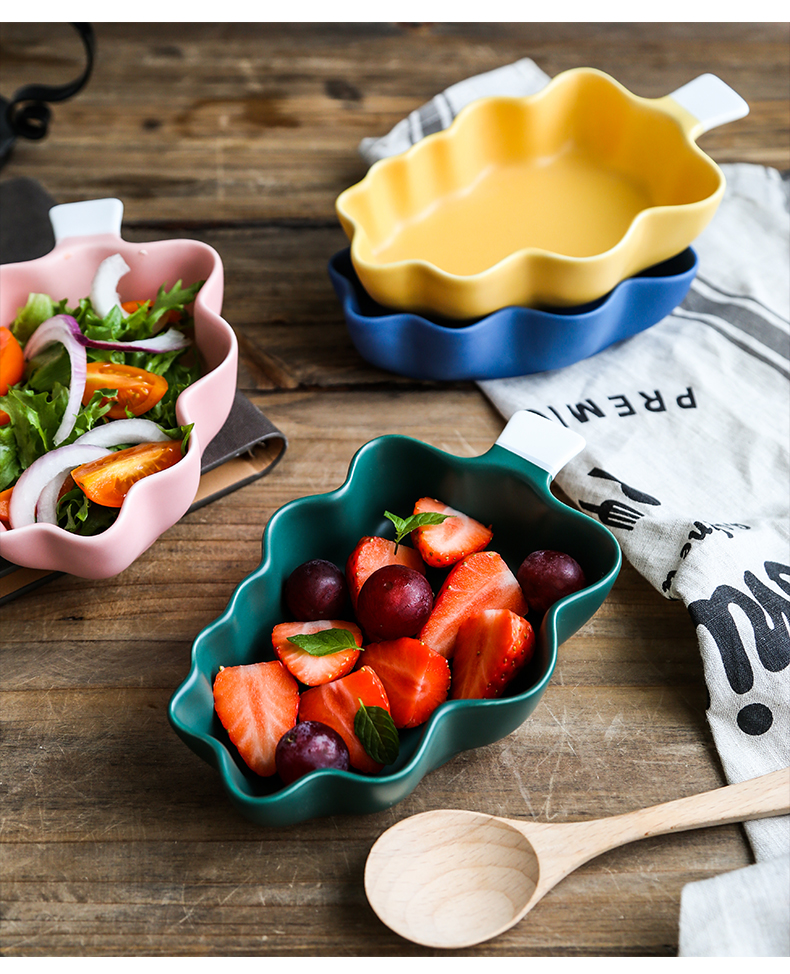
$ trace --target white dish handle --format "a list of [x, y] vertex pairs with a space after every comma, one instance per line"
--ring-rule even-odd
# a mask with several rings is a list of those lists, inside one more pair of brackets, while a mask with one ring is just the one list
[[120, 238], [122, 220], [124, 207], [122, 201], [114, 198], [108, 198], [55, 205], [49, 210], [49, 217], [54, 233], [56, 245], [66, 238], [75, 237], [111, 234]]
[[584, 448], [586, 441], [578, 433], [528, 410], [520, 410], [512, 415], [505, 428], [496, 441], [496, 445], [506, 449], [547, 471], [551, 479], [575, 456]]
[[698, 76], [668, 96], [697, 119], [699, 127], [695, 129], [694, 138], [716, 127], [739, 119], [749, 114], [748, 103], [728, 85], [715, 75], [709, 73]]

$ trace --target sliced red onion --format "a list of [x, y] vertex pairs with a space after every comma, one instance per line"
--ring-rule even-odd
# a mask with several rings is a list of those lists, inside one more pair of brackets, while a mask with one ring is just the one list
[[111, 451], [95, 445], [84, 445], [76, 446], [72, 444], [49, 452], [38, 459], [23, 472], [12, 491], [9, 508], [10, 527], [14, 529], [36, 523], [36, 511], [40, 496], [45, 487], [55, 478], [65, 471], [70, 472], [82, 464], [109, 454]]
[[[75, 341], [85, 348], [93, 348], [112, 351], [131, 352], [138, 351], [154, 353], [164, 353], [188, 347], [191, 343], [190, 339], [177, 329], [171, 328], [164, 332], [148, 339], [120, 341], [111, 341], [92, 339], [83, 334], [77, 321], [73, 316], [63, 314], [54, 317], [61, 319], [68, 328]], [[39, 327], [29, 341], [29, 345], [43, 325]], [[39, 349], [44, 346], [40, 344]]]
[[82, 401], [87, 375], [87, 361], [85, 347], [76, 336], [81, 334], [78, 323], [73, 317], [66, 315], [57, 315], [39, 325], [25, 344], [24, 355], [28, 361], [49, 345], [59, 341], [64, 345], [69, 356], [71, 367], [70, 386], [67, 407], [60, 425], [54, 436], [53, 441], [56, 447], [65, 440], [73, 429]]
[[100, 263], [93, 280], [89, 296], [93, 307], [97, 314], [102, 318], [109, 314], [113, 307], [117, 305], [120, 309], [123, 317], [128, 316], [121, 306], [121, 299], [117, 292], [117, 283], [131, 270], [119, 253], [108, 257]]
[[164, 442], [172, 439], [157, 424], [150, 420], [142, 418], [129, 418], [116, 420], [96, 426], [75, 439], [72, 445], [95, 445], [103, 447], [110, 447], [128, 444], [130, 445], [153, 442]]
[[179, 329], [171, 328], [148, 339], [121, 341], [116, 342], [92, 339], [84, 335], [80, 331], [78, 339], [82, 345], [91, 348], [114, 351], [131, 352], [137, 351], [155, 353], [163, 353], [177, 350], [188, 347], [192, 342]]
[[67, 468], [54, 477], [44, 488], [39, 496], [36, 508], [36, 522], [57, 524], [57, 507], [60, 491], [71, 472], [71, 468]]

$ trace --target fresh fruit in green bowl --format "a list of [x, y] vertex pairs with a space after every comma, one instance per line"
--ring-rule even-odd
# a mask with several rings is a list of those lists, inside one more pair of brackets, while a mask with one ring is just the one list
[[[345, 483], [336, 490], [291, 501], [273, 514], [264, 531], [261, 564], [239, 584], [223, 613], [200, 633], [193, 644], [190, 673], [169, 701], [170, 724], [190, 748], [216, 769], [228, 798], [244, 816], [261, 825], [282, 826], [325, 815], [376, 813], [401, 801], [431, 772], [462, 751], [483, 746], [505, 737], [527, 720], [550, 682], [560, 646], [596, 612], [614, 584], [622, 559], [614, 536], [596, 520], [560, 502], [549, 489], [556, 472], [584, 446], [581, 436], [524, 410], [515, 414], [490, 450], [478, 457], [459, 458], [414, 439], [391, 434], [367, 442], [353, 457]], [[278, 774], [257, 775], [244, 761], [215, 711], [214, 684], [220, 669], [281, 660], [272, 637], [277, 627], [293, 620], [283, 592], [295, 569], [317, 558], [344, 569], [350, 593], [346, 616], [332, 622], [335, 628], [354, 623], [362, 588], [375, 571], [391, 563], [425, 573], [435, 597], [429, 618], [412, 639], [445, 657], [452, 671], [456, 636], [466, 618], [495, 608], [529, 620], [533, 633], [528, 650], [516, 640], [507, 652], [518, 665], [499, 696], [452, 699], [452, 692], [414, 727], [407, 718], [396, 730], [397, 757], [385, 747], [367, 770], [324, 768], [308, 772], [286, 785]], [[371, 663], [384, 640], [364, 634], [360, 655], [349, 674], [312, 687], [300, 685], [299, 719], [324, 723], [343, 708], [342, 699], [364, 700], [361, 738], [387, 739], [393, 709], [384, 687], [388, 677], [365, 662], [366, 646], [371, 646]], [[396, 542], [398, 519], [412, 515], [416, 500], [430, 498], [492, 530], [485, 547], [442, 569], [425, 564], [416, 543], [416, 530], [407, 541]], [[529, 553], [539, 550], [563, 551], [577, 561], [585, 573], [586, 587], [560, 599], [542, 617], [530, 614], [515, 574]], [[465, 640], [488, 642], [497, 654], [505, 644], [503, 622], [491, 620], [483, 632], [468, 633]], [[444, 586], [453, 573], [466, 585], [494, 591], [496, 599], [477, 598], [469, 587], [460, 597], [454, 583]], [[364, 670], [377, 678], [360, 694]], [[353, 706], [345, 718], [345, 726], [355, 727]], [[407, 666], [400, 657], [389, 670]]]

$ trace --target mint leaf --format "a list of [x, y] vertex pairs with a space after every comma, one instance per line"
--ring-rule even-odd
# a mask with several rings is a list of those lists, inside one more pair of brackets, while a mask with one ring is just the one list
[[384, 765], [393, 763], [397, 759], [399, 752], [399, 737], [391, 716], [386, 709], [375, 706], [367, 707], [360, 698], [360, 706], [355, 716], [354, 723], [354, 732], [361, 742], [366, 753], [376, 762]]
[[413, 515], [404, 519], [397, 516], [385, 510], [384, 516], [388, 518], [394, 525], [396, 533], [395, 541], [396, 549], [403, 539], [414, 530], [420, 527], [431, 525], [441, 524], [447, 518], [456, 515], [451, 515], [441, 514], [437, 512], [425, 512]]
[[360, 649], [353, 635], [349, 630], [337, 628], [323, 630], [312, 634], [299, 634], [288, 638], [288, 642], [292, 643], [312, 656], [321, 657], [334, 654], [349, 649]]

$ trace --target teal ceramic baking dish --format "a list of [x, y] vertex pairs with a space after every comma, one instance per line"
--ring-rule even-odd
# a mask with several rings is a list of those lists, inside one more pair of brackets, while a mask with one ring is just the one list
[[[412, 438], [392, 434], [369, 441], [353, 457], [345, 483], [335, 491], [294, 500], [274, 513], [263, 534], [261, 564], [237, 586], [224, 612], [200, 633], [193, 644], [191, 670], [170, 701], [168, 717], [176, 733], [196, 753], [216, 769], [228, 798], [241, 814], [262, 826], [283, 826], [327, 815], [376, 813], [395, 804], [411, 793], [424, 776], [462, 751], [487, 745], [510, 734], [530, 716], [548, 685], [556, 664], [558, 648], [598, 610], [614, 583], [622, 562], [615, 537], [599, 522], [557, 500], [549, 487], [558, 470], [584, 446], [577, 434], [527, 411], [516, 412], [492, 447], [480, 457], [456, 457]], [[432, 495], [494, 527], [494, 537], [489, 547], [499, 551], [514, 572], [528, 552], [544, 547], [568, 551], [582, 564], [590, 584], [550, 608], [538, 630], [534, 658], [502, 699], [450, 701], [440, 706], [424, 725], [401, 733], [400, 756], [378, 776], [335, 770], [315, 771], [284, 788], [278, 777], [259, 778], [243, 764], [214, 713], [212, 685], [219, 667], [275, 659], [270, 638], [273, 627], [286, 618], [281, 596], [284, 581], [299, 563], [321, 557], [342, 566], [360, 537], [377, 534], [392, 538], [392, 526], [383, 511], [410, 513], [418, 496]]]

